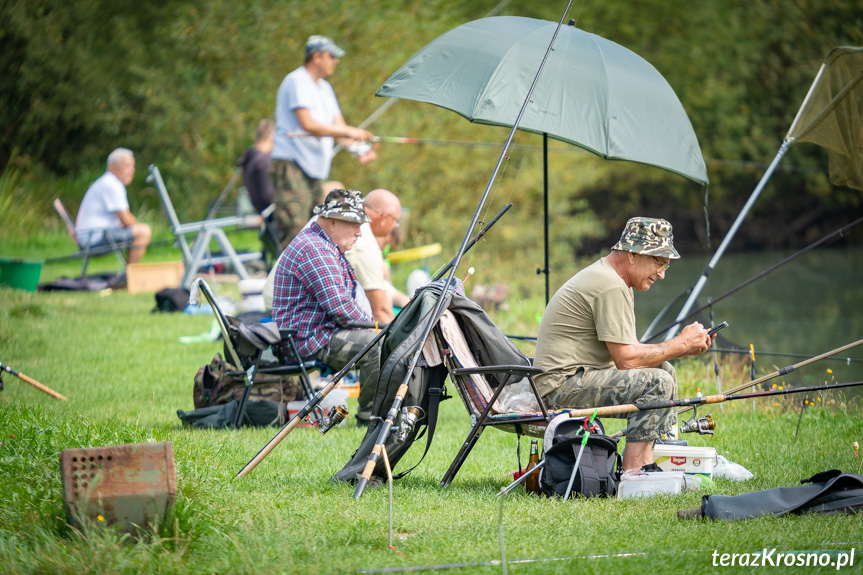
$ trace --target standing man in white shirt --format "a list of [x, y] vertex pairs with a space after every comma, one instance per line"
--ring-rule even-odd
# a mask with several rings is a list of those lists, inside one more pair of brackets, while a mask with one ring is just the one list
[[76, 235], [80, 243], [92, 247], [108, 246], [112, 240], [116, 243], [131, 243], [127, 257], [128, 264], [139, 262], [150, 242], [151, 232], [149, 225], [139, 222], [131, 212], [128, 201], [126, 187], [132, 181], [135, 171], [135, 159], [132, 151], [125, 148], [117, 148], [107, 158], [107, 172], [94, 182], [86, 192], [79, 209], [76, 221]]
[[276, 209], [272, 217], [279, 229], [279, 246], [282, 250], [303, 227], [310, 217], [312, 208], [322, 200], [321, 184], [329, 175], [335, 140], [353, 152], [363, 164], [372, 161], [377, 157], [368, 142], [374, 137], [370, 132], [346, 124], [331, 85], [325, 79], [334, 73], [340, 59], [346, 53], [328, 37], [315, 35], [310, 37], [306, 43], [304, 64], [286, 76], [279, 87], [276, 104], [276, 131], [270, 166]]

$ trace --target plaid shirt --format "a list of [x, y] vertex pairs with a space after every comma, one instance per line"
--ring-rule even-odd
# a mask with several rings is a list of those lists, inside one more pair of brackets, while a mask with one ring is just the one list
[[296, 345], [302, 357], [312, 356], [327, 345], [333, 333], [351, 321], [372, 321], [370, 317], [359, 308], [355, 299], [357, 281], [352, 266], [315, 221], [293, 239], [277, 262], [277, 268], [274, 276], [273, 317], [280, 329], [297, 329]]

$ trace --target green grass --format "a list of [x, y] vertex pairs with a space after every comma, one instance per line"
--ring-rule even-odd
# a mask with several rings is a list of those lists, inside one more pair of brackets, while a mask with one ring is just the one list
[[[404, 555], [388, 550], [388, 489], [369, 489], [358, 502], [350, 485], [330, 483], [329, 478], [346, 463], [364, 435], [350, 424], [323, 435], [301, 427], [292, 432], [250, 475], [235, 481], [235, 475], [276, 432], [276, 428], [202, 432], [181, 426], [176, 409], [192, 409], [191, 389], [194, 373], [220, 349], [218, 343], [178, 344], [178, 337], [208, 331], [211, 317], [152, 313], [152, 294], [30, 293], [0, 288], [0, 360], [68, 397], [61, 403], [6, 373], [0, 400], [0, 561], [3, 573], [263, 573], [349, 573], [364, 569], [458, 563], [480, 563], [457, 572], [498, 573], [501, 566], [484, 563], [500, 559], [498, 533], [499, 492], [516, 466], [516, 436], [488, 429], [450, 487], [444, 490], [437, 485], [469, 429], [468, 416], [457, 398], [444, 403], [432, 449], [417, 469], [394, 485], [393, 543]], [[767, 518], [737, 523], [679, 522], [675, 512], [700, 505], [701, 492], [637, 500], [576, 500], [566, 503], [532, 497], [517, 489], [505, 499], [503, 525], [507, 559], [558, 558], [541, 562], [508, 564], [509, 573], [589, 573], [706, 572], [712, 568], [712, 551], [744, 553], [763, 550], [850, 550], [860, 542], [859, 516]], [[863, 437], [863, 419], [857, 406], [836, 393], [806, 409], [795, 443], [800, 397], [734, 402], [712, 410], [718, 429], [714, 437], [687, 436], [691, 444], [715, 446], [720, 453], [752, 470], [756, 478], [744, 484], [717, 479], [714, 493], [731, 494], [789, 485], [824, 469], [860, 470], [850, 443]], [[98, 527], [79, 532], [66, 525], [58, 455], [65, 448], [113, 445], [166, 440], [174, 445], [178, 487], [174, 521], [162, 531], [132, 539]], [[683, 395], [693, 395], [696, 387], [713, 390], [713, 367], [697, 360], [677, 363]], [[519, 314], [514, 330], [530, 324], [538, 304], [526, 302], [500, 316]], [[730, 387], [744, 371], [741, 364], [722, 364], [723, 384]], [[415, 463], [424, 446], [417, 445], [405, 456], [405, 466]], [[609, 431], [620, 429], [620, 421], [608, 420]], [[524, 461], [529, 441], [522, 440]]]

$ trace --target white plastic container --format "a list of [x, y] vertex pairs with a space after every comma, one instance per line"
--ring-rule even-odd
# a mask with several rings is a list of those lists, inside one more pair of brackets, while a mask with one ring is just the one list
[[711, 476], [714, 467], [718, 462], [715, 448], [710, 447], [669, 445], [657, 443], [654, 447], [654, 453], [655, 463], [664, 471], [681, 471], [685, 473]]
[[263, 291], [266, 280], [265, 278], [251, 278], [238, 281], [238, 285], [242, 298], [240, 309], [243, 311], [262, 311], [266, 310], [263, 295]]
[[686, 486], [684, 472], [652, 472], [635, 475], [623, 475], [618, 485], [617, 496], [619, 500], [633, 497], [643, 497], [660, 494], [675, 494], [683, 492]]

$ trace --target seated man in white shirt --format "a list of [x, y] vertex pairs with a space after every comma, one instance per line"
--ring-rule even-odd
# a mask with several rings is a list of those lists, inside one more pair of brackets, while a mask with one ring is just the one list
[[86, 192], [78, 211], [76, 222], [76, 235], [81, 246], [98, 247], [109, 245], [111, 241], [118, 243], [131, 243], [127, 257], [128, 263], [137, 263], [144, 254], [151, 238], [151, 229], [147, 224], [138, 222], [130, 210], [127, 196], [126, 187], [133, 179], [135, 171], [135, 159], [132, 151], [125, 148], [117, 148], [108, 156], [106, 173], [94, 182]]
[[[400, 222], [401, 210], [400, 200], [391, 192], [383, 189], [377, 189], [368, 193], [362, 205], [371, 223], [364, 223], [360, 229], [362, 234], [353, 247], [345, 255], [355, 272], [358, 282], [363, 289], [357, 292], [358, 304], [372, 314], [373, 320], [383, 325], [391, 322], [395, 315], [393, 307], [395, 297], [402, 307], [409, 300], [408, 296], [394, 288], [387, 277], [387, 270], [382, 251], [377, 239], [387, 237]], [[273, 282], [274, 271], [270, 271], [263, 292], [265, 303], [268, 309], [272, 307]], [[340, 182], [326, 182], [325, 189], [333, 186], [343, 187]]]
[[394, 317], [394, 298], [402, 307], [409, 298], [394, 288], [389, 280], [388, 271], [378, 239], [387, 237], [400, 224], [401, 204], [396, 195], [386, 189], [375, 189], [366, 195], [363, 205], [370, 222], [362, 227], [363, 234], [351, 250], [346, 255], [370, 303], [374, 320], [380, 323], [390, 323]]

